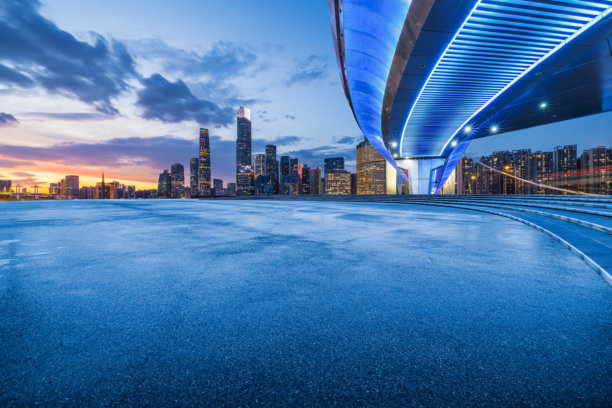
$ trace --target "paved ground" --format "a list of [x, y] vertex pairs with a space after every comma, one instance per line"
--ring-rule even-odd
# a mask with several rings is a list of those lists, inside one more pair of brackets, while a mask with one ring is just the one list
[[391, 406], [612, 406], [612, 289], [595, 272], [564, 247], [538, 231], [506, 218], [449, 208], [376, 203], [195, 201], [161, 201], [0, 202], [0, 406], [226, 405]]

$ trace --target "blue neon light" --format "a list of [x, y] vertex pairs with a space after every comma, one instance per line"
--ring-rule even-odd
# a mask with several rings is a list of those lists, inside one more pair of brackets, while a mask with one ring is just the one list
[[400, 151], [403, 157], [442, 156], [452, 142], [464, 140], [464, 130], [475, 116], [511, 86], [550, 56], [612, 11], [612, 1], [602, 1], [559, 0], [554, 2], [543, 0], [479, 0], [436, 63], [410, 110], [400, 140]]
[[412, 0], [344, 0], [342, 10], [346, 76], [355, 115], [361, 130], [375, 148], [390, 162], [394, 164], [393, 160], [385, 146], [381, 136], [381, 116], [383, 101], [387, 80], [401, 32]]

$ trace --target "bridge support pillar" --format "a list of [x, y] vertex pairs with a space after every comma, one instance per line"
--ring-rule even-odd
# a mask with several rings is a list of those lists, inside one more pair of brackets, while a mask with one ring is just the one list
[[409, 181], [409, 188], [410, 194], [415, 194], [430, 195], [435, 193], [437, 185], [438, 179], [437, 175], [445, 162], [445, 158], [416, 158], [410, 159], [396, 160], [397, 165], [402, 169], [407, 170]]

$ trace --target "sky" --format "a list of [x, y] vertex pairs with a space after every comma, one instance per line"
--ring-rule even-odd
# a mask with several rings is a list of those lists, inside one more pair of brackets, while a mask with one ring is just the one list
[[[81, 185], [93, 185], [104, 171], [107, 180], [116, 180], [142, 188], [156, 188], [158, 174], [176, 161], [185, 164], [187, 181], [189, 158], [197, 156], [197, 142], [200, 126], [211, 130], [212, 177], [234, 182], [235, 161], [236, 111], [241, 105], [251, 108], [253, 153], [262, 153], [266, 143], [276, 144], [278, 154], [289, 154], [312, 167], [321, 166], [325, 157], [344, 156], [350, 171], [355, 166], [355, 145], [363, 138], [344, 96], [337, 71], [326, 1], [244, 0], [223, 1], [213, 0], [0, 0], [0, 179], [12, 179], [14, 184], [43, 186], [71, 174], [81, 175]], [[480, 155], [503, 149], [524, 148], [550, 150], [556, 145], [577, 143], [580, 150], [602, 144], [611, 145], [612, 114], [608, 113], [474, 141], [467, 154]]]

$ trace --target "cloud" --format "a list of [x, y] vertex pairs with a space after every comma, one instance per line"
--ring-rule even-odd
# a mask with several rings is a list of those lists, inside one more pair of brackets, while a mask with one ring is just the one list
[[108, 41], [103, 36], [90, 32], [92, 44], [77, 39], [71, 34], [59, 28], [51, 21], [39, 15], [40, 2], [36, 0], [4, 0], [0, 5], [0, 46], [3, 62], [10, 62], [11, 68], [3, 64], [0, 68], [0, 82], [11, 86], [30, 87], [36, 84], [50, 92], [69, 96], [92, 105], [97, 111], [107, 115], [115, 115], [119, 113], [112, 103], [113, 99], [129, 88], [127, 81], [138, 76], [134, 68], [134, 61], [123, 44], [117, 41]]
[[28, 116], [55, 119], [76, 121], [93, 120], [105, 120], [109, 117], [101, 113], [85, 112], [27, 112], [25, 113], [21, 113], [20, 116]]
[[293, 85], [300, 83], [307, 84], [318, 80], [323, 79], [327, 76], [328, 67], [327, 58], [323, 56], [311, 55], [304, 59], [296, 61], [293, 71], [286, 83], [287, 87]]
[[138, 98], [136, 105], [143, 109], [142, 117], [146, 119], [157, 119], [167, 123], [174, 123], [189, 120], [194, 120], [203, 126], [214, 127], [229, 126], [233, 121], [234, 110], [229, 107], [223, 108], [212, 102], [197, 98], [185, 84], [182, 80], [171, 82], [159, 74], [155, 74], [150, 77], [140, 80], [145, 87], [138, 92]]
[[338, 157], [345, 157], [345, 168], [350, 171], [354, 170], [351, 165], [347, 165], [347, 162], [355, 161], [356, 157], [356, 149], [352, 148], [348, 149], [344, 148], [339, 148], [336, 146], [321, 146], [305, 149], [284, 151], [282, 154], [298, 158], [299, 163], [303, 163], [307, 164], [311, 167], [323, 166], [325, 158]]
[[352, 136], [337, 136], [333, 138], [334, 143], [341, 144], [354, 145], [352, 144], [356, 145], [358, 143], [355, 143], [356, 138]]
[[34, 166], [34, 163], [30, 161], [19, 161], [4, 159], [0, 159], [0, 168], [12, 168], [20, 166]]
[[132, 137], [126, 138], [118, 138], [96, 143], [64, 143], [41, 147], [13, 145], [0, 145], [0, 150], [4, 156], [11, 159], [54, 162], [66, 165], [87, 165], [105, 167], [143, 166], [154, 168], [167, 168], [173, 162], [188, 163], [189, 158], [197, 156], [196, 136], [193, 141], [165, 136], [149, 138]]
[[6, 126], [18, 123], [18, 120], [11, 114], [0, 112], [0, 126]]
[[138, 57], [150, 60], [161, 60], [164, 71], [171, 73], [178, 73], [199, 78], [204, 75], [216, 80], [231, 78], [250, 70], [261, 71], [262, 67], [258, 62], [258, 57], [252, 49], [244, 45], [228, 41], [219, 41], [213, 44], [211, 49], [203, 53], [190, 50], [189, 51], [174, 47], [159, 39], [146, 39], [127, 42], [129, 49]]
[[296, 117], [292, 115], [285, 115], [285, 118], [292, 120], [296, 120]]
[[263, 140], [261, 139], [256, 139], [252, 141], [252, 148], [253, 152], [258, 151], [262, 151], [266, 148], [264, 147], [269, 144], [277, 146], [278, 149], [283, 149], [287, 146], [295, 145], [302, 140], [300, 137], [291, 135], [286, 136], [282, 136], [272, 139]]

